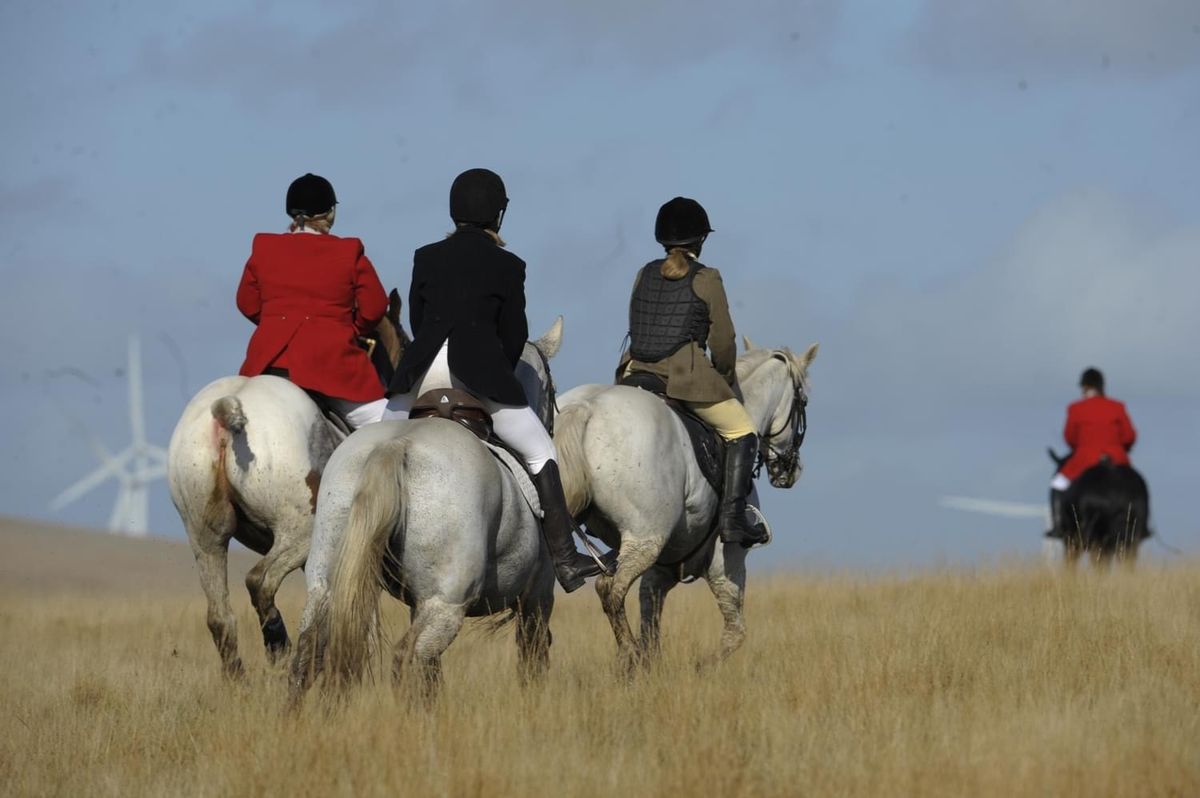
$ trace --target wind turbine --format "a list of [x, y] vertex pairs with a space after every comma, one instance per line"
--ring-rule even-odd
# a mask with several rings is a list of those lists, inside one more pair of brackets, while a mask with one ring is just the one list
[[[958, 496], [944, 496], [939, 499], [939, 505], [945, 508], [1015, 519], [1039, 518], [1048, 526], [1050, 522], [1049, 508], [1044, 505]], [[1052, 564], [1062, 558], [1064, 547], [1062, 541], [1056, 538], [1044, 538], [1042, 544], [1042, 555], [1045, 562]]]
[[127, 365], [129, 412], [132, 443], [117, 454], [111, 454], [91, 431], [85, 431], [89, 445], [101, 463], [98, 468], [69, 487], [52, 500], [50, 508], [56, 511], [72, 503], [111, 478], [116, 479], [119, 485], [117, 497], [107, 527], [110, 531], [135, 536], [145, 536], [148, 528], [148, 485], [166, 475], [166, 452], [161, 448], [147, 443], [145, 433], [140, 342], [138, 336], [129, 336]]

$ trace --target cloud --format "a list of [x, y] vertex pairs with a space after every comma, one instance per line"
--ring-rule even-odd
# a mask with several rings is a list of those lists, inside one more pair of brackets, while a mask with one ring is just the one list
[[586, 70], [647, 72], [702, 61], [735, 49], [769, 59], [807, 58], [824, 51], [840, 15], [836, 0], [758, 0], [733, 9], [717, 0], [616, 0], [606, 3], [537, 1], [507, 5], [458, 1], [420, 7], [382, 3], [337, 5], [334, 13], [278, 15], [270, 4], [258, 4], [242, 14], [208, 21], [182, 41], [160, 36], [145, 42], [139, 73], [154, 80], [225, 90], [256, 104], [299, 92], [334, 102], [391, 92], [417, 85], [449, 86], [464, 99], [531, 91], [531, 81], [571, 84], [573, 77]]
[[1109, 68], [1126, 75], [1157, 76], [1200, 65], [1200, 5], [1193, 0], [1012, 0], [1005, 2], [962, 2], [958, 0], [927, 0], [911, 32], [909, 44], [918, 60], [936, 68], [948, 70], [1037, 69], [1078, 72]]
[[941, 285], [916, 287], [877, 286], [865, 296], [857, 314], [864, 320], [858, 334], [863, 356], [878, 358], [887, 379], [913, 384], [923, 401], [946, 401], [946, 395], [1026, 393], [1040, 385], [1071, 385], [1078, 371], [1091, 364], [1112, 371], [1112, 384], [1125, 392], [1178, 397], [1200, 397], [1200, 372], [1177, 366], [1194, 359], [1193, 344], [1200, 339], [1200, 316], [1194, 312], [1194, 297], [1200, 294], [1200, 225], [1167, 226], [1152, 220], [1118, 197], [1102, 192], [1080, 192], [1063, 196], [1036, 211], [1020, 228], [1003, 255]]
[[90, 206], [81, 196], [77, 181], [58, 176], [46, 176], [17, 185], [0, 185], [0, 216], [6, 217], [17, 216], [48, 217], [57, 216], [67, 218], [78, 217]]

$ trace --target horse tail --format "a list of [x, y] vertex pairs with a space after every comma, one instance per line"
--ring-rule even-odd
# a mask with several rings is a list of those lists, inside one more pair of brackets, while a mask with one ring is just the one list
[[406, 441], [402, 439], [379, 444], [365, 462], [338, 550], [329, 586], [329, 637], [326, 655], [331, 674], [344, 681], [360, 678], [368, 658], [377, 627], [381, 578], [389, 535], [404, 513], [400, 477], [404, 465]]
[[244, 431], [248, 421], [239, 398], [232, 395], [227, 395], [213, 402], [211, 409], [212, 416], [221, 427], [233, 434], [238, 434]]
[[592, 500], [584, 442], [584, 436], [592, 411], [585, 402], [569, 406], [556, 418], [555, 443], [558, 454], [558, 465], [569, 512], [577, 519], [590, 505]]

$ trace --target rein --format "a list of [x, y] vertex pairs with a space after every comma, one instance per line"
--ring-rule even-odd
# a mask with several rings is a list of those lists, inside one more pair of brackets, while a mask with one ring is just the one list
[[[761, 437], [755, 465], [752, 473], [755, 480], [759, 477], [764, 463], [767, 467], [770, 479], [779, 479], [792, 472], [799, 458], [799, 451], [805, 439], [807, 431], [807, 410], [808, 396], [804, 389], [802, 377], [794, 373], [792, 365], [782, 355], [772, 354], [773, 358], [785, 363], [788, 367], [792, 385], [793, 398], [787, 419], [777, 430], [771, 431], [769, 427], [767, 434]], [[781, 452], [772, 445], [771, 440], [790, 428], [791, 437], [786, 449]]]

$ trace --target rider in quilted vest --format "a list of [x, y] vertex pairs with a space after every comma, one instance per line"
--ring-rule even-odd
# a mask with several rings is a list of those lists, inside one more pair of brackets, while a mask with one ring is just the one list
[[758, 451], [758, 435], [740, 399], [737, 386], [735, 334], [720, 273], [697, 260], [711, 228], [706, 212], [697, 201], [678, 196], [660, 207], [655, 226], [656, 240], [665, 248], [667, 257], [650, 262], [638, 272], [632, 294], [629, 319], [630, 344], [618, 373], [641, 372], [656, 375], [666, 383], [667, 396], [682, 402], [717, 431], [725, 444], [725, 468], [718, 526], [721, 541], [749, 546], [766, 540], [766, 529], [746, 523], [746, 499], [752, 487], [752, 473]]
[[1054, 536], [1070, 528], [1074, 520], [1065, 516], [1065, 493], [1073, 481], [1090, 468], [1107, 459], [1115, 465], [1130, 465], [1128, 453], [1136, 441], [1136, 432], [1123, 403], [1106, 397], [1104, 375], [1096, 368], [1089, 368], [1081, 375], [1080, 384], [1083, 398], [1069, 405], [1063, 436], [1071, 451], [1069, 458], [1063, 463], [1051, 482], [1050, 497], [1052, 517], [1049, 535]]
[[506, 249], [498, 234], [509, 201], [501, 177], [486, 169], [471, 169], [457, 176], [450, 190], [450, 214], [457, 227], [449, 237], [416, 250], [408, 305], [413, 335], [388, 389], [389, 399], [384, 418], [407, 418], [414, 401], [427, 391], [440, 388], [465, 389], [482, 401], [491, 416], [494, 432], [522, 456], [533, 478], [544, 513], [542, 531], [560, 583], [568, 593], [582, 586], [586, 577], [600, 574], [601, 568], [593, 559], [576, 551], [572, 537], [575, 528], [564, 497], [553, 441], [531, 407], [514, 372], [528, 337], [524, 288], [526, 263]]
[[358, 337], [368, 334], [379, 324], [389, 306], [387, 296], [360, 240], [330, 235], [338, 203], [332, 185], [325, 178], [309, 173], [293, 181], [287, 192], [285, 209], [292, 222], [287, 234], [256, 234], [237, 292], [237, 308], [256, 325], [240, 374], [249, 377], [271, 372], [286, 377], [300, 387], [323, 396], [354, 428], [379, 420], [385, 408], [384, 388], [367, 352], [358, 345]]

